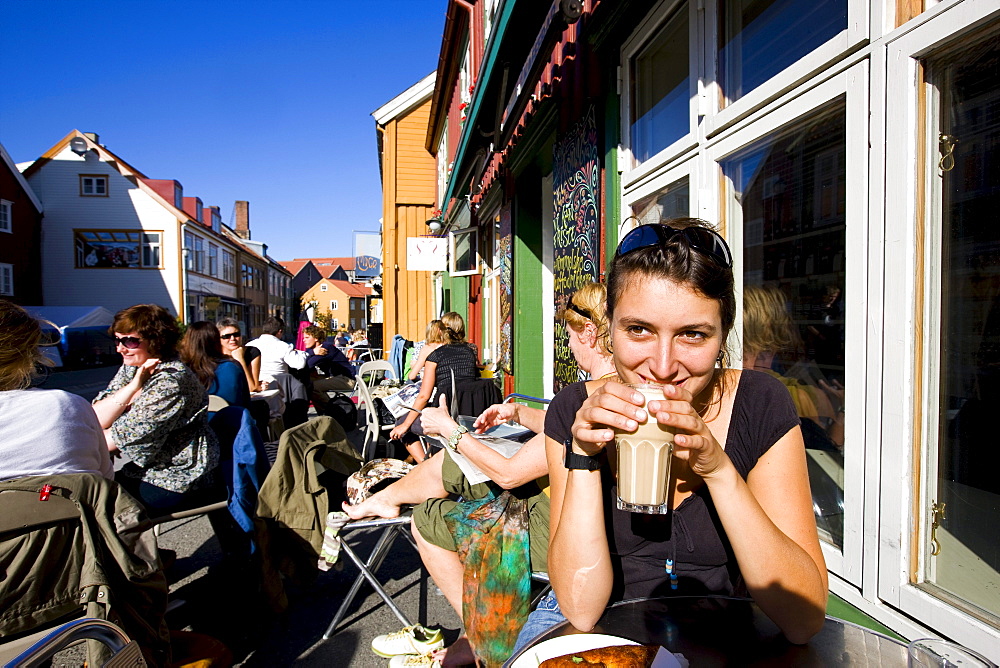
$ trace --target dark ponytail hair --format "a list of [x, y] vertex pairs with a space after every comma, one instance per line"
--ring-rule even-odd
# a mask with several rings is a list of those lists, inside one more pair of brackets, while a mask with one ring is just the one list
[[219, 330], [214, 323], [207, 321], [199, 321], [190, 324], [180, 342], [180, 360], [196, 374], [201, 382], [207, 389], [212, 384], [219, 361], [225, 357], [222, 350]]

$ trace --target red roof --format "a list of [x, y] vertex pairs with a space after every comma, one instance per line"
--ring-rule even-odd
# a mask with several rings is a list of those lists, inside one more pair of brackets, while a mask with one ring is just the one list
[[291, 261], [279, 261], [279, 264], [287, 270], [295, 277], [310, 260], [293, 260]]
[[363, 297], [373, 294], [372, 290], [366, 286], [359, 284], [352, 283], [348, 281], [334, 280], [327, 279], [329, 283], [338, 289], [346, 295], [350, 297]]
[[355, 268], [355, 257], [342, 257], [338, 258], [334, 257], [332, 258], [296, 258], [293, 262], [303, 262], [312, 261], [322, 274], [326, 274], [326, 267], [334, 267], [338, 265], [342, 266], [347, 271], [353, 271]]

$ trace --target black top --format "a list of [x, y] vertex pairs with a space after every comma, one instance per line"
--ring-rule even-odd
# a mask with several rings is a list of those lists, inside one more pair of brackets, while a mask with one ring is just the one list
[[436, 402], [437, 395], [443, 392], [450, 400], [453, 400], [451, 386], [453, 370], [456, 383], [479, 377], [478, 359], [473, 348], [465, 343], [458, 343], [440, 346], [428, 355], [426, 362], [436, 363], [435, 376], [435, 384], [436, 392], [431, 400]]
[[261, 350], [255, 346], [244, 346], [244, 361], [247, 365], [249, 367], [253, 360], [261, 356]]
[[309, 369], [317, 368], [328, 376], [344, 376], [354, 379], [355, 375], [354, 369], [342, 351], [337, 348], [333, 343], [329, 342], [325, 342], [319, 345], [327, 350], [327, 355], [310, 354], [306, 361], [307, 367]]
[[[667, 515], [647, 515], [617, 510], [617, 487], [609, 463], [601, 467], [605, 521], [615, 581], [611, 601], [660, 596], [709, 594], [746, 595], [736, 561], [706, 486], [702, 485]], [[778, 440], [799, 423], [790, 395], [781, 383], [769, 375], [745, 369], [740, 376], [724, 450], [744, 480], [760, 457]], [[555, 397], [546, 412], [545, 431], [547, 436], [561, 443], [571, 436], [570, 430], [577, 411], [587, 397], [585, 382], [578, 382], [568, 386]], [[666, 568], [668, 558], [675, 561], [676, 588], [672, 588]]]

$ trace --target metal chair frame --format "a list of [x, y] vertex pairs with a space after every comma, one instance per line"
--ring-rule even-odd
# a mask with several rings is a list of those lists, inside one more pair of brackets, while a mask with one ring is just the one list
[[344, 618], [364, 582], [367, 581], [404, 626], [412, 626], [412, 622], [402, 611], [375, 576], [374, 572], [380, 567], [396, 538], [401, 534], [417, 550], [417, 545], [410, 532], [411, 515], [409, 510], [397, 518], [381, 518], [351, 522], [341, 527], [341, 534], [350, 531], [362, 532], [383, 529], [381, 534], [367, 561], [363, 561], [341, 536], [340, 541], [341, 549], [355, 564], [361, 571], [335, 614], [323, 636], [323, 640], [327, 640], [334, 635], [337, 627]]
[[93, 640], [101, 642], [113, 652], [112, 658], [104, 664], [106, 667], [127, 666], [134, 668], [143, 668], [147, 665], [137, 643], [133, 642], [119, 627], [114, 624], [103, 620], [91, 618], [82, 618], [65, 623], [43, 637], [6, 664], [6, 668], [32, 668], [43, 665], [56, 654], [69, 646], [82, 640]]

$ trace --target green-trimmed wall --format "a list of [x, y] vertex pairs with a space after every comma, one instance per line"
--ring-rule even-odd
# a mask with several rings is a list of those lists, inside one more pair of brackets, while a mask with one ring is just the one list
[[515, 379], [515, 392], [535, 396], [545, 396], [543, 371], [542, 270], [542, 242], [540, 205], [541, 201], [540, 176], [536, 169], [529, 169], [526, 173], [519, 176], [514, 204], [513, 263], [514, 312], [513, 317], [513, 368]]

